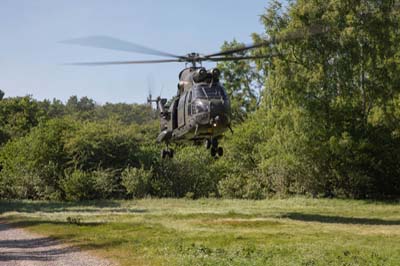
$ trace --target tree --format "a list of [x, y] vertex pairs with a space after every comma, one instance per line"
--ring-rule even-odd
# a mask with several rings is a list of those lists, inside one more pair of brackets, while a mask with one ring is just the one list
[[64, 148], [65, 142], [65, 132], [72, 134], [77, 129], [76, 124], [73, 120], [67, 119], [55, 119], [40, 124], [32, 130], [25, 136], [11, 140], [0, 150], [0, 164], [3, 168], [0, 173], [0, 196], [10, 198], [29, 198], [33, 199], [46, 198], [61, 199], [61, 194], [59, 184], [63, 177], [65, 169], [67, 169], [69, 158]]
[[[322, 4], [318, 1], [305, 1], [299, 0], [291, 6], [288, 13], [290, 17], [281, 32], [290, 31], [315, 25], [327, 25], [330, 29], [328, 33], [306, 37], [303, 41], [295, 41], [279, 44], [274, 47], [282, 55], [273, 61], [274, 66], [267, 81], [276, 104], [267, 111], [274, 112], [276, 107], [281, 113], [299, 110], [308, 121], [309, 126], [296, 129], [298, 138], [306, 139], [305, 148], [301, 154], [289, 152], [296, 157], [308, 158], [305, 163], [313, 166], [316, 172], [306, 172], [308, 176], [320, 175], [319, 181], [327, 194], [337, 193], [355, 197], [366, 197], [376, 194], [384, 196], [395, 195], [398, 191], [399, 165], [397, 155], [400, 148], [399, 138], [393, 136], [394, 124], [385, 122], [392, 116], [393, 97], [400, 94], [399, 77], [395, 74], [400, 68], [394, 62], [399, 50], [400, 35], [396, 33], [399, 25], [399, 17], [391, 15], [393, 11], [393, 2], [360, 1], [350, 5], [347, 1], [327, 1]], [[270, 12], [263, 20], [271, 35], [276, 34], [275, 29], [281, 27], [281, 21], [286, 19], [278, 12]], [[378, 126], [371, 123], [370, 115], [378, 110], [382, 110], [384, 114], [380, 119], [382, 124]]]
[[[217, 67], [221, 70], [221, 78], [224, 86], [231, 100], [232, 116], [233, 121], [239, 123], [243, 122], [251, 112], [255, 111], [260, 101], [262, 86], [262, 82], [261, 84], [262, 77], [261, 73], [257, 70], [255, 65], [245, 60], [239, 61], [227, 61], [218, 63]], [[222, 51], [245, 46], [243, 44], [239, 43], [235, 40], [231, 42], [225, 42], [222, 47]], [[248, 53], [241, 53], [241, 55], [248, 55]]]
[[[299, 0], [290, 4], [286, 11], [279, 3], [273, 2], [262, 17], [265, 28], [265, 34], [273, 38], [278, 38], [290, 32], [303, 32], [304, 39], [274, 43], [255, 52], [260, 55], [277, 55], [266, 60], [260, 60], [256, 62], [266, 75], [261, 107], [256, 112], [253, 119], [245, 122], [240, 128], [245, 128], [247, 137], [251, 137], [248, 143], [239, 137], [233, 136], [233, 142], [238, 143], [237, 150], [248, 150], [244, 158], [253, 153], [250, 159], [240, 161], [254, 163], [253, 167], [261, 172], [266, 184], [274, 191], [288, 193], [320, 193], [327, 196], [336, 195], [351, 197], [394, 197], [400, 195], [400, 139], [398, 133], [399, 116], [398, 103], [400, 92], [400, 83], [398, 58], [400, 37], [398, 33], [399, 21], [398, 11], [394, 9], [392, 1], [359, 1], [355, 2], [334, 0], [322, 2], [316, 0], [308, 1]], [[324, 25], [330, 30], [324, 34], [313, 34], [314, 25]], [[255, 41], [260, 41], [262, 36], [254, 35]], [[235, 158], [235, 154], [228, 154], [228, 159]]]
[[123, 125], [117, 121], [108, 120], [101, 122], [82, 122], [80, 128], [76, 131], [72, 132], [66, 136], [65, 150], [71, 159], [70, 164], [73, 168], [80, 169], [87, 171], [93, 171], [100, 167], [106, 169], [110, 168], [122, 170], [128, 166], [139, 166], [139, 142], [143, 139], [140, 133], [140, 129], [136, 124], [129, 127]]
[[20, 97], [6, 98], [0, 101], [0, 146], [7, 142], [10, 138], [11, 139], [19, 137], [24, 136], [34, 127], [38, 125], [40, 121], [43, 121], [47, 119], [47, 113], [45, 109], [41, 108], [40, 103], [32, 98], [31, 96], [26, 96], [24, 97]]
[[96, 106], [95, 115], [95, 120], [101, 120], [114, 119], [128, 125], [134, 123], [140, 124], [144, 124], [154, 122], [155, 114], [151, 107], [147, 104], [141, 104], [113, 103], [107, 103], [100, 106]]

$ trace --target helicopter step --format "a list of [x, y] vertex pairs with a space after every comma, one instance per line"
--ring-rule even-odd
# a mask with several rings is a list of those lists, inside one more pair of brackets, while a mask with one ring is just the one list
[[206, 140], [205, 144], [207, 149], [210, 149], [211, 156], [214, 157], [217, 155], [220, 157], [224, 155], [223, 154], [224, 152], [222, 147], [219, 147], [218, 139], [217, 138], [213, 138], [211, 139], [206, 139]]

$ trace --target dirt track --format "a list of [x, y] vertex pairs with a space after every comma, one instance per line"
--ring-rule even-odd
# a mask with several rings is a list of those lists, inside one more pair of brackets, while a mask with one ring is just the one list
[[0, 222], [0, 266], [37, 266], [35, 265], [45, 266], [112, 266], [109, 262], [92, 256], [75, 248], [62, 244], [52, 239], [46, 237], [42, 237], [29, 233], [22, 229], [13, 228], [5, 224]]

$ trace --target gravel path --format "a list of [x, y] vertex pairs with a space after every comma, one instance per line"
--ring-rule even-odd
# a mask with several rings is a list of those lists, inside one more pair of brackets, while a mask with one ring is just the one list
[[75, 248], [71, 247], [49, 238], [35, 235], [20, 229], [11, 227], [6, 224], [0, 222], [0, 266], [37, 266], [35, 265], [45, 266], [112, 266], [109, 262], [92, 256]]

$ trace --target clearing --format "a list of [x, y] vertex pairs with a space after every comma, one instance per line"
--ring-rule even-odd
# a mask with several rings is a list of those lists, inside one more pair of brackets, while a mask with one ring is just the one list
[[[400, 265], [400, 201], [384, 202], [326, 199], [296, 198], [255, 201], [243, 200], [203, 199], [197, 200], [173, 199], [149, 199], [126, 201], [104, 201], [77, 203], [66, 203], [35, 201], [0, 201], [0, 220], [33, 233], [38, 233], [64, 242], [69, 245], [102, 257], [119, 265], [310, 265]], [[0, 247], [5, 240], [0, 239]]]

